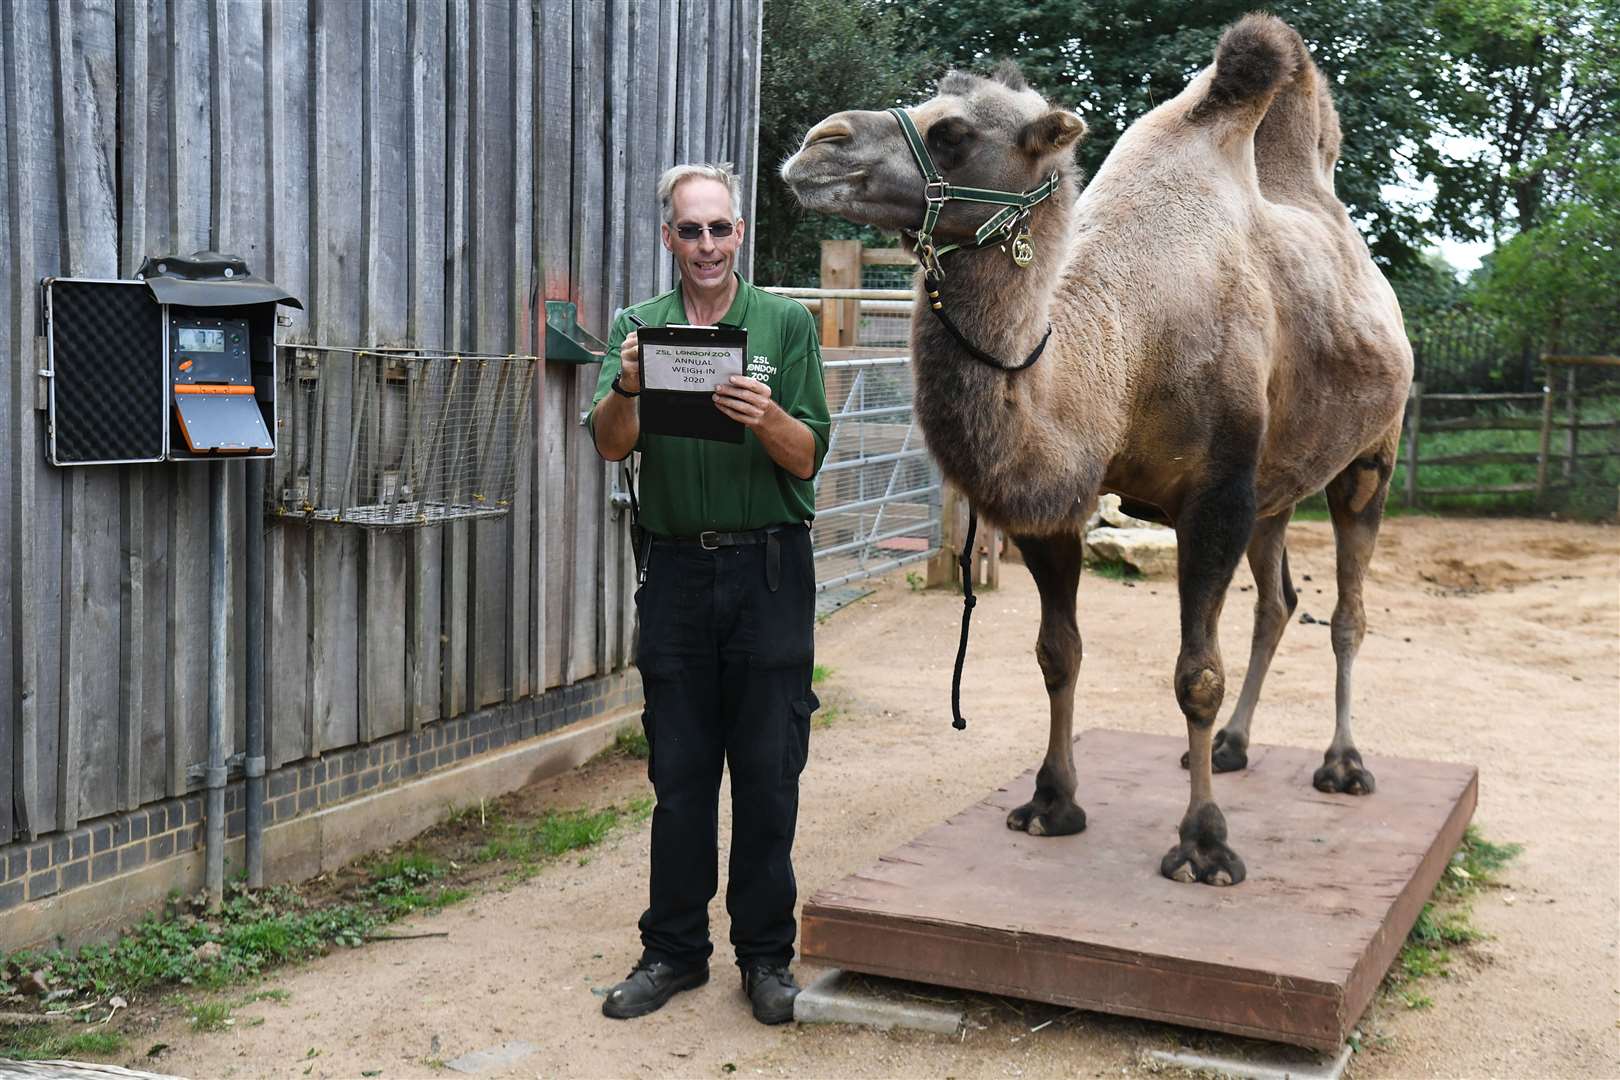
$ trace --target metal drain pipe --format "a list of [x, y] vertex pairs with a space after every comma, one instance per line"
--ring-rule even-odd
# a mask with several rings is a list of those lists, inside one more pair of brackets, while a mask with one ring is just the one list
[[245, 858], [248, 886], [260, 889], [264, 884], [262, 844], [265, 788], [264, 665], [264, 551], [265, 541], [264, 496], [266, 463], [262, 460], [246, 461], [246, 500], [245, 517], [247, 586], [245, 612], [246, 649]]
[[222, 908], [224, 875], [224, 796], [227, 771], [224, 743], [224, 719], [227, 697], [227, 610], [226, 533], [228, 506], [225, 461], [209, 462], [210, 506], [210, 529], [209, 560], [210, 570], [208, 728], [208, 766], [206, 776], [206, 886], [209, 910], [216, 912]]

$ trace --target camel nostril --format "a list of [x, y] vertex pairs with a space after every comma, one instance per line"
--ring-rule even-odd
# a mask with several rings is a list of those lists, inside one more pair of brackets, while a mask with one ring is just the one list
[[804, 144], [805, 148], [818, 143], [837, 141], [849, 138], [852, 132], [849, 126], [844, 122], [830, 119], [813, 129], [805, 137]]

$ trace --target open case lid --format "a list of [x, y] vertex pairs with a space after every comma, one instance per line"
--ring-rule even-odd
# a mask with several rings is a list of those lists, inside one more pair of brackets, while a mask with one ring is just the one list
[[238, 256], [209, 251], [198, 251], [189, 256], [161, 256], [146, 258], [136, 277], [145, 282], [158, 303], [192, 307], [223, 307], [271, 302], [302, 309], [301, 301], [283, 288], [250, 273], [245, 261]]

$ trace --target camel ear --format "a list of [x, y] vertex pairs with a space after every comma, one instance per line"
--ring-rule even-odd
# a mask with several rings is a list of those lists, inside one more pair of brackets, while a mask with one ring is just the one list
[[1018, 146], [1027, 154], [1033, 157], [1039, 157], [1072, 145], [1086, 133], [1088, 127], [1079, 116], [1066, 110], [1054, 109], [1025, 125], [1018, 135]]

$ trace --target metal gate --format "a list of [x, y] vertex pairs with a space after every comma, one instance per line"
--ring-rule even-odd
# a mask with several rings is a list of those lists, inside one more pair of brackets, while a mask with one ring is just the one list
[[912, 412], [912, 360], [907, 354], [883, 357], [826, 360], [823, 365], [827, 399], [832, 409], [828, 455], [815, 480], [817, 510], [812, 535], [818, 590], [824, 592], [928, 557], [941, 543], [941, 489], [938, 469], [928, 453]]

